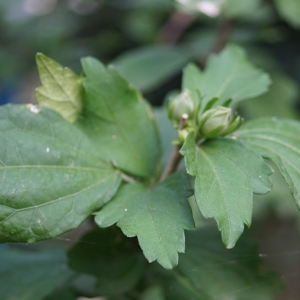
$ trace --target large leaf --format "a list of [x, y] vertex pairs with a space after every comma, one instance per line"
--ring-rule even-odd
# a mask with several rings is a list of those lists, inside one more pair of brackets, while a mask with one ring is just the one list
[[39, 103], [56, 111], [62, 115], [65, 119], [73, 123], [82, 112], [84, 96], [84, 90], [82, 86], [82, 77], [77, 76], [70, 68], [64, 68], [59, 64], [45, 55], [38, 53], [36, 56], [36, 60], [41, 81], [43, 85], [36, 89], [36, 96]]
[[260, 119], [249, 122], [240, 129], [237, 134], [238, 139], [242, 141], [257, 151], [263, 156], [273, 160], [278, 166], [290, 188], [298, 208], [300, 208], [300, 123], [296, 121], [272, 118], [266, 118], [264, 119]]
[[40, 108], [32, 105], [24, 106], [8, 105], [0, 108], [0, 160], [1, 164], [0, 171], [1, 184], [0, 195], [0, 242], [27, 242], [31, 243], [40, 240], [50, 238], [77, 227], [95, 210], [100, 208], [103, 204], [109, 200], [119, 186], [120, 178], [119, 171], [113, 169], [111, 165], [98, 157], [98, 149], [90, 142], [89, 138], [55, 112], [46, 108]]
[[220, 98], [215, 104], [215, 106], [222, 105], [226, 100], [231, 99], [233, 104], [237, 103], [243, 100], [257, 96], [267, 91], [270, 81], [268, 75], [257, 69], [248, 61], [244, 52], [239, 46], [229, 45], [219, 54], [214, 54], [209, 57], [205, 71], [201, 71], [196, 66], [191, 64], [184, 70], [183, 87], [188, 89], [197, 94], [198, 89], [203, 97], [203, 108], [209, 100], [215, 97]]
[[238, 245], [233, 249], [227, 250], [223, 247], [218, 232], [210, 228], [205, 228], [198, 231], [186, 233], [186, 253], [180, 256], [180, 260], [178, 268], [174, 269], [174, 277], [166, 285], [166, 299], [175, 300], [189, 299], [202, 300], [230, 299], [241, 300], [269, 300], [274, 299], [275, 292], [284, 287], [279, 275], [273, 273], [264, 271], [262, 262], [257, 251], [257, 246], [251, 239], [242, 237]]
[[126, 80], [121, 77], [113, 67], [105, 68], [98, 60], [91, 58], [86, 58], [82, 60], [83, 67], [86, 77], [83, 83], [86, 93], [86, 101], [83, 116], [83, 118], [78, 119], [77, 125], [80, 126], [93, 141], [98, 150], [100, 156], [111, 162], [116, 166], [130, 173], [141, 176], [148, 177], [153, 176], [156, 170], [160, 156], [160, 144], [153, 118], [148, 105], [142, 98], [139, 92], [132, 87]]
[[300, 1], [298, 0], [275, 0], [275, 3], [277, 7], [277, 9], [282, 18], [283, 18], [289, 23], [295, 27], [300, 29], [300, 21], [299, 17], [300, 7]]
[[136, 249], [130, 240], [123, 235], [118, 228], [110, 228], [108, 229], [97, 229], [89, 232], [83, 236], [77, 244], [76, 244], [68, 251], [69, 265], [73, 270], [95, 276], [97, 279], [96, 289], [98, 294], [104, 295], [117, 294], [121, 294], [134, 288], [142, 274], [144, 269], [144, 264], [145, 260], [141, 254]]
[[262, 157], [240, 142], [230, 139], [222, 138], [211, 140], [199, 146], [195, 145], [194, 134], [190, 132], [180, 152], [185, 156], [185, 162], [188, 173], [196, 177], [195, 184], [195, 195], [197, 204], [203, 216], [207, 218], [212, 217], [216, 219], [219, 229], [222, 233], [222, 239], [227, 248], [232, 248], [244, 229], [244, 223], [250, 227], [252, 214], [253, 200], [253, 193], [263, 194], [268, 192], [271, 188], [272, 184], [269, 176], [273, 170], [263, 161]]
[[178, 264], [178, 252], [184, 252], [185, 246], [184, 229], [194, 229], [194, 224], [190, 207], [186, 198], [193, 194], [188, 181], [185, 174], [177, 173], [168, 178], [163, 182], [152, 188], [149, 188], [142, 184], [128, 184], [122, 187], [112, 201], [105, 206], [96, 216], [95, 220], [98, 225], [102, 227], [106, 227], [116, 223], [122, 230], [126, 236], [131, 237], [137, 236], [141, 247], [147, 259], [151, 262], [157, 260], [164, 268], [171, 268]]
[[60, 249], [51, 249], [44, 251], [24, 251], [11, 248], [7, 248], [5, 249], [0, 249], [0, 294], [2, 300], [11, 300], [15, 299], [30, 300], [37, 300], [42, 299], [56, 288], [63, 284], [75, 274], [66, 268], [66, 258], [63, 251]]

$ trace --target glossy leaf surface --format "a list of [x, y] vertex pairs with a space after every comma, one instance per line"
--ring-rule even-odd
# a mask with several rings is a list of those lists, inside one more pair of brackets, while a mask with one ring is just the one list
[[129, 237], [137, 236], [140, 245], [145, 255], [149, 262], [156, 260], [164, 267], [169, 269], [175, 266], [178, 262], [178, 252], [184, 252], [185, 246], [184, 229], [194, 229], [194, 224], [190, 207], [187, 198], [193, 194], [185, 174], [177, 173], [170, 176], [163, 182], [152, 188], [148, 188], [142, 184], [130, 184], [124, 185], [116, 195], [96, 216], [95, 220], [98, 225], [102, 227], [107, 227], [115, 223], [120, 227], [125, 235]]
[[109, 163], [102, 160], [98, 157], [98, 149], [90, 142], [89, 138], [74, 126], [67, 122], [55, 112], [44, 107], [40, 108], [32, 105], [24, 106], [8, 105], [0, 108], [0, 161], [1, 165], [0, 170], [1, 185], [0, 196], [0, 242], [33, 242], [54, 237], [79, 226], [92, 212], [98, 209], [112, 197], [119, 185], [120, 181], [119, 171], [115, 170]]

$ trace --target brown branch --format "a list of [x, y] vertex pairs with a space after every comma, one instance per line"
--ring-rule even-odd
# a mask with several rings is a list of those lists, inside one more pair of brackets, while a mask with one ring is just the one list
[[159, 34], [159, 40], [163, 43], [171, 44], [175, 44], [180, 38], [187, 28], [191, 26], [195, 20], [195, 17], [191, 15], [185, 14], [179, 12], [175, 12], [167, 21], [162, 28]]
[[210, 50], [206, 55], [203, 60], [201, 66], [204, 68], [206, 64], [208, 58], [211, 53], [219, 53], [226, 45], [228, 41], [231, 32], [234, 26], [234, 20], [230, 19], [224, 19], [219, 25], [217, 31], [215, 39], [212, 46]]

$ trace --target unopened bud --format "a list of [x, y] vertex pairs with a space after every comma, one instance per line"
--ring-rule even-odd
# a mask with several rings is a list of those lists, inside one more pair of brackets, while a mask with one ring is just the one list
[[177, 126], [180, 122], [182, 115], [187, 115], [189, 120], [193, 117], [194, 113], [195, 105], [191, 94], [189, 90], [185, 90], [173, 99], [168, 103], [168, 115], [170, 120]]
[[198, 125], [200, 136], [207, 138], [211, 138], [231, 133], [234, 130], [240, 125], [241, 120], [239, 116], [238, 116], [233, 120], [232, 116], [232, 112], [231, 108], [223, 107], [224, 106], [220, 106], [207, 110], [204, 114], [200, 116], [199, 121], [199, 125]]

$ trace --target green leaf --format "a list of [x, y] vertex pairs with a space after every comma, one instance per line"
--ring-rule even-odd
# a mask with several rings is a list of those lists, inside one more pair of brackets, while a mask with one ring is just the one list
[[153, 46], [151, 47], [147, 47], [131, 51], [122, 55], [112, 62], [119, 72], [131, 83], [138, 88], [144, 91], [152, 90], [167, 80], [180, 70], [188, 61], [191, 57], [190, 51], [176, 47], [168, 46]]
[[179, 267], [173, 270], [174, 276], [166, 286], [166, 298], [172, 300], [193, 299], [197, 300], [216, 299], [257, 300], [269, 300], [274, 299], [274, 293], [283, 288], [283, 284], [280, 276], [272, 272], [263, 271], [263, 265], [257, 251], [257, 246], [253, 241], [248, 238], [242, 237], [239, 243], [234, 249], [228, 250], [223, 247], [217, 231], [209, 227], [193, 232], [187, 232], [186, 237], [186, 253], [180, 257]]
[[149, 188], [142, 184], [128, 184], [123, 186], [117, 194], [96, 216], [95, 220], [98, 225], [102, 227], [107, 227], [117, 222], [118, 225], [126, 236], [131, 237], [137, 236], [141, 247], [145, 256], [150, 263], [156, 260], [164, 267], [169, 269], [178, 264], [178, 252], [184, 252], [185, 246], [184, 229], [194, 229], [194, 224], [190, 207], [186, 198], [193, 194], [186, 175], [179, 173], [170, 176], [163, 182], [152, 188]]
[[50, 249], [38, 252], [23, 251], [12, 248], [8, 248], [4, 249], [0, 249], [0, 294], [2, 300], [10, 300], [15, 299], [30, 300], [34, 299], [36, 300], [43, 299], [56, 288], [68, 281], [74, 273], [68, 270], [66, 266], [66, 259], [64, 253], [61, 249]]
[[98, 157], [98, 149], [90, 142], [89, 138], [55, 112], [46, 108], [41, 108], [31, 105], [24, 106], [8, 105], [0, 107], [0, 176], [1, 180], [0, 201], [0, 242], [33, 242], [54, 237], [77, 227], [94, 211], [99, 208], [111, 198], [119, 186], [120, 180], [119, 171], [113, 169], [111, 165]]
[[283, 19], [296, 28], [300, 28], [300, 21], [299, 16], [300, 8], [300, 4], [299, 0], [275, 0], [275, 4], [279, 13]]
[[111, 228], [107, 229], [97, 229], [89, 232], [82, 237], [68, 252], [69, 264], [70, 268], [81, 273], [85, 273], [95, 276], [97, 279], [96, 289], [97, 293], [102, 295], [113, 294], [121, 294], [134, 288], [143, 273], [145, 264], [144, 265], [145, 260], [137, 250], [129, 239], [123, 236], [119, 229], [115, 228]]
[[36, 60], [41, 81], [44, 85], [36, 89], [36, 96], [38, 103], [52, 109], [61, 114], [64, 118], [70, 122], [74, 122], [81, 113], [83, 108], [84, 92], [82, 85], [82, 77], [77, 76], [70, 68], [64, 68], [59, 64], [45, 55], [38, 53], [36, 56]]
[[238, 131], [237, 135], [238, 139], [245, 143], [257, 151], [264, 157], [271, 159], [276, 163], [290, 188], [298, 208], [300, 208], [300, 123], [296, 121], [272, 118], [266, 118], [253, 121], [247, 123]]
[[212, 217], [216, 219], [219, 229], [222, 233], [222, 239], [227, 248], [232, 248], [244, 229], [244, 223], [250, 227], [252, 214], [253, 200], [253, 193], [262, 194], [266, 193], [271, 189], [272, 183], [269, 177], [273, 170], [266, 164], [265, 164], [261, 156], [240, 142], [231, 139], [223, 138], [210, 140], [199, 146], [195, 144], [193, 131], [188, 136], [181, 150], [185, 158], [186, 169], [189, 174], [196, 177], [195, 184], [195, 195], [197, 204], [203, 216], [206, 218]]
[[219, 99], [214, 106], [222, 105], [227, 99], [232, 99], [232, 104], [235, 104], [243, 100], [257, 96], [267, 91], [270, 81], [268, 75], [257, 69], [247, 60], [246, 55], [242, 48], [234, 45], [229, 45], [219, 54], [213, 54], [208, 59], [206, 68], [203, 72], [194, 65], [190, 65], [184, 70], [183, 87], [188, 89], [195, 94], [198, 89], [203, 97], [202, 107], [205, 107], [209, 100], [216, 97]]
[[148, 288], [146, 290], [141, 296], [140, 300], [165, 300], [164, 293], [163, 289], [159, 286], [155, 285]]
[[270, 116], [279, 116], [285, 118], [291, 118], [296, 119], [300, 114], [295, 110], [296, 102], [299, 96], [299, 90], [296, 82], [291, 78], [282, 72], [278, 71], [274, 71], [270, 73], [272, 80], [272, 84], [268, 92], [248, 102], [248, 101], [243, 102], [240, 108], [242, 109], [243, 115], [250, 119], [254, 118]]
[[135, 175], [146, 177], [152, 177], [157, 169], [160, 157], [160, 143], [157, 131], [152, 114], [148, 105], [142, 98], [139, 92], [135, 89], [122, 78], [113, 67], [106, 68], [97, 60], [93, 58], [86, 58], [81, 61], [86, 77], [83, 82], [86, 93], [86, 102], [83, 115], [83, 118], [78, 119], [77, 125], [93, 140], [95, 147], [98, 148], [99, 156], [111, 162], [117, 167]]

